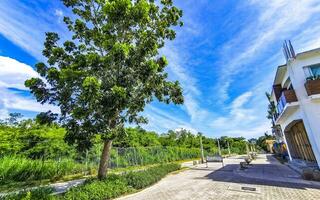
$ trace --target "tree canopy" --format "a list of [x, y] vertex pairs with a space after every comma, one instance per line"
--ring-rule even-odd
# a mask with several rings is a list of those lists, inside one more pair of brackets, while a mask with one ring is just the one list
[[72, 40], [60, 41], [59, 34], [51, 32], [46, 33], [43, 54], [47, 59], [46, 63], [41, 62], [36, 65], [36, 69], [42, 78], [32, 78], [26, 81], [25, 85], [29, 88], [39, 102], [53, 104], [59, 106], [61, 112], [59, 116], [60, 121], [67, 130], [66, 139], [70, 144], [76, 144], [79, 150], [84, 150], [92, 147], [92, 140], [96, 134], [100, 134], [105, 142], [105, 146], [101, 158], [101, 168], [99, 172], [99, 177], [104, 177], [110, 148], [114, 139], [124, 134], [123, 128], [125, 123], [143, 123], [148, 121], [138, 113], [143, 111], [146, 104], [150, 103], [155, 98], [161, 102], [168, 103], [183, 104], [182, 90], [178, 82], [167, 81], [167, 74], [164, 70], [168, 63], [165, 57], [159, 55], [159, 49], [164, 47], [166, 41], [175, 39], [176, 34], [173, 27], [183, 25], [181, 21], [182, 11], [174, 6], [172, 0], [162, 0], [156, 4], [154, 0], [63, 0], [64, 5], [71, 9], [74, 14], [74, 17], [64, 17], [64, 21], [72, 35]]

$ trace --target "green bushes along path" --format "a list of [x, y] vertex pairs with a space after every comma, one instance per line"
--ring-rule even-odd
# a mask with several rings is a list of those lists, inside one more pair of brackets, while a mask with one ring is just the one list
[[113, 198], [129, 193], [133, 192], [151, 185], [155, 183], [161, 179], [169, 173], [181, 169], [179, 164], [172, 163], [170, 164], [165, 164], [157, 166], [141, 171], [134, 172], [130, 172], [126, 174], [120, 175], [115, 175], [109, 176], [107, 180], [99, 181], [95, 179], [87, 181], [84, 185], [77, 187], [73, 188], [65, 194], [63, 199], [74, 200], [85, 200], [89, 199], [96, 200], [109, 199]]
[[100, 181], [97, 179], [92, 179], [88, 180], [82, 185], [71, 189], [66, 193], [62, 196], [53, 196], [51, 188], [40, 188], [33, 191], [27, 192], [22, 192], [18, 194], [5, 197], [4, 200], [20, 199], [37, 200], [41, 197], [40, 199], [51, 200], [99, 200], [110, 199], [118, 197], [125, 194], [132, 193], [139, 190], [147, 187], [155, 183], [165, 177], [168, 173], [179, 170], [182, 167], [178, 164], [174, 163], [164, 164], [149, 168], [141, 171], [131, 172], [125, 174], [119, 175], [109, 175], [107, 179]]

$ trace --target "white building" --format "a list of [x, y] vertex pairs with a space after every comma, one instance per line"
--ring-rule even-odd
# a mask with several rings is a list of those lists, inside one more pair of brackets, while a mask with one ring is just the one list
[[320, 166], [320, 48], [300, 53], [299, 52], [296, 56], [290, 42], [288, 46], [285, 42], [284, 51], [287, 59], [287, 63], [278, 67], [273, 85], [272, 98], [277, 108], [277, 112], [274, 117], [275, 124], [280, 126], [289, 151], [289, 156], [291, 161], [308, 165], [309, 166]]

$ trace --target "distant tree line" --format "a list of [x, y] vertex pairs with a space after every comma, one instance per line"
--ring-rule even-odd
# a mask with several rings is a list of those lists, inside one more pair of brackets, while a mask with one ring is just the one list
[[[75, 147], [66, 143], [65, 138], [66, 130], [56, 123], [48, 124], [43, 124], [38, 118], [21, 120], [22, 115], [18, 113], [11, 113], [8, 119], [0, 121], [0, 155], [22, 155], [32, 159], [38, 159], [44, 156], [47, 158], [53, 159], [58, 156], [69, 157], [80, 156], [85, 152], [77, 152]], [[126, 148], [131, 147], [153, 147], [157, 146], [170, 147], [193, 148], [200, 148], [200, 138], [201, 136], [204, 150], [209, 153], [214, 153], [218, 152], [217, 139], [207, 137], [202, 134], [194, 134], [185, 129], [175, 130], [170, 130], [165, 133], [159, 134], [153, 131], [148, 131], [140, 127], [129, 127], [125, 129], [125, 135], [120, 139], [115, 140], [113, 144], [114, 147]], [[219, 138], [221, 148], [223, 154], [228, 154], [228, 144], [230, 149], [231, 153], [240, 154], [246, 153], [246, 140], [242, 137], [230, 137], [224, 136]], [[100, 144], [100, 139], [98, 135], [93, 142], [95, 144]], [[98, 150], [96, 154], [100, 154]]]

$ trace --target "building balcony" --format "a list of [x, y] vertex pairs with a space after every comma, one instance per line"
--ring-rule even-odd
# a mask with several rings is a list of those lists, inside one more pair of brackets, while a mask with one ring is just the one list
[[291, 90], [286, 90], [282, 91], [282, 92], [277, 104], [277, 114], [274, 116], [276, 124], [277, 124], [281, 123], [282, 119], [284, 119], [289, 116], [297, 109], [299, 105], [298, 100], [296, 96], [295, 92], [292, 88]]
[[311, 98], [315, 97], [313, 98], [320, 98], [320, 79], [316, 79], [314, 80], [307, 80], [305, 84], [305, 86], [308, 96], [312, 97]]

